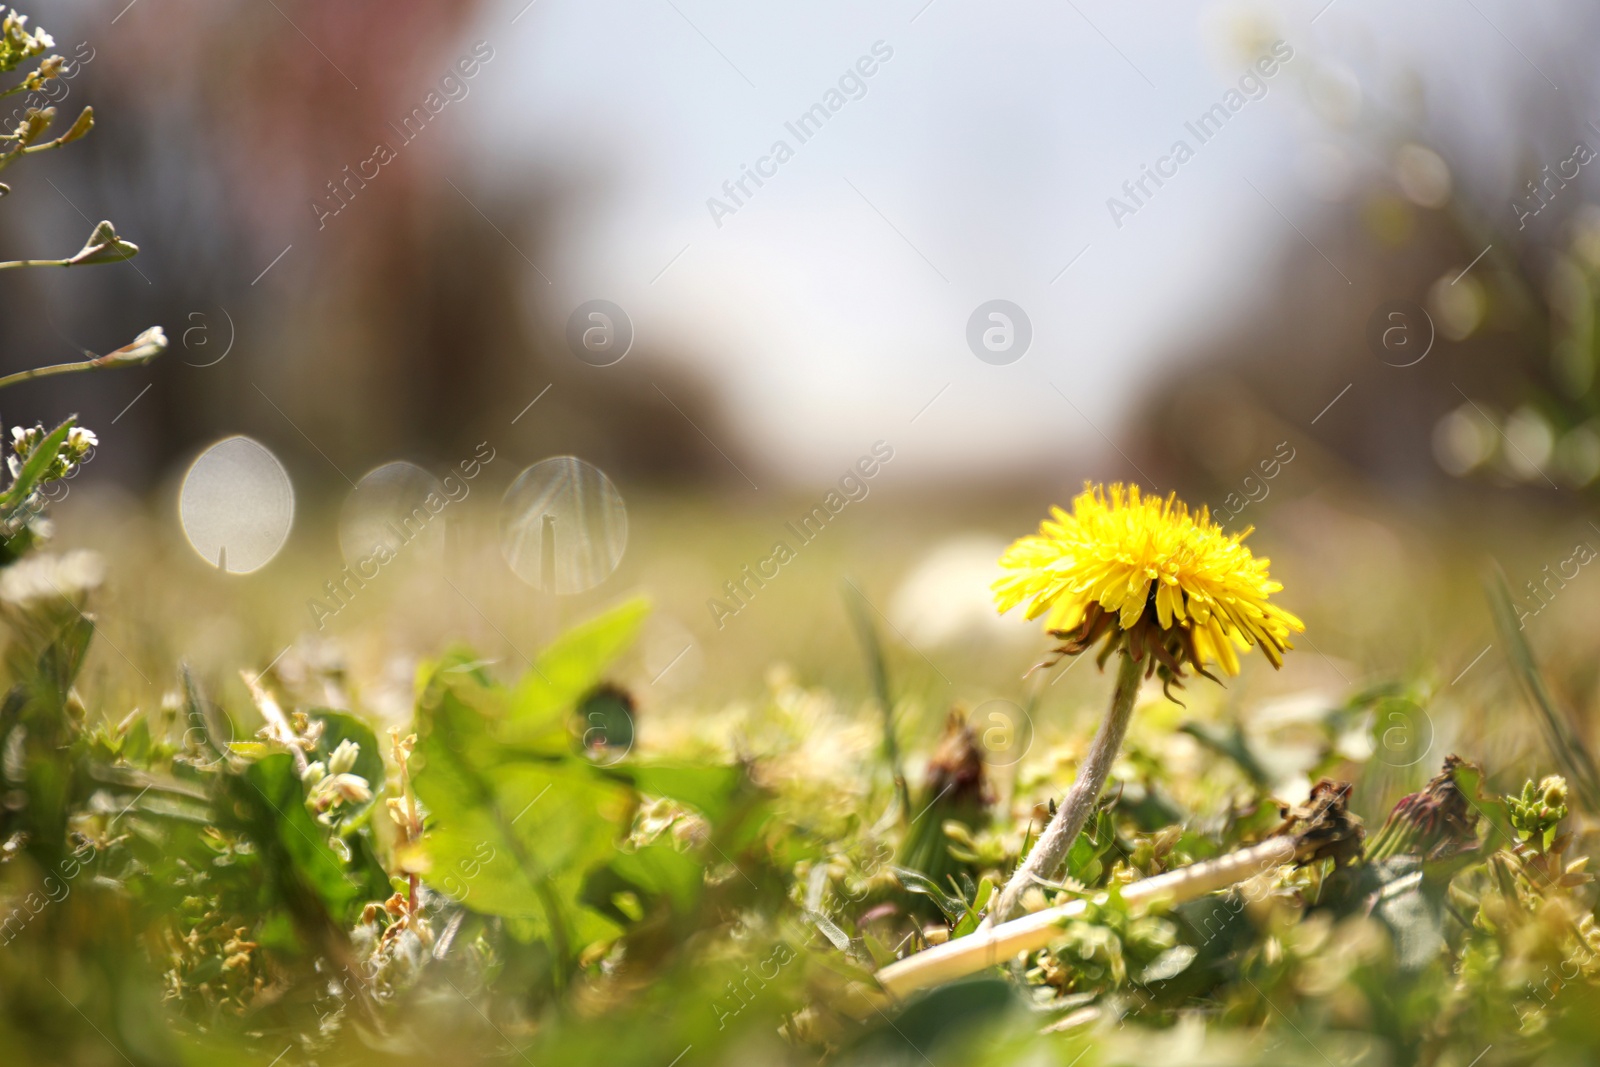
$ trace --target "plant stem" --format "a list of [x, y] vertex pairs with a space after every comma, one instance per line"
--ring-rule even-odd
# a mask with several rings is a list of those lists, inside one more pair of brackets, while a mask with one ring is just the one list
[[69, 267], [73, 265], [69, 259], [56, 259], [54, 260], [21, 260], [0, 262], [0, 270], [32, 268], [37, 267]]
[[1025, 889], [1038, 882], [1051, 880], [1063, 861], [1097, 801], [1128, 728], [1141, 679], [1142, 665], [1122, 651], [1109, 713], [1097, 731], [1075, 781], [1031, 851], [1012, 876], [985, 919], [985, 927], [1008, 920], [1015, 911]]
[[[975, 932], [893, 963], [876, 973], [880, 986], [900, 999], [913, 992], [969, 975], [1045, 945], [1060, 936], [1062, 924], [1083, 914], [1091, 903], [1083, 898]], [[1121, 889], [1121, 899], [1131, 904], [1163, 897], [1177, 905], [1294, 861], [1303, 851], [1314, 851], [1316, 846], [1286, 834], [1212, 860], [1128, 884]], [[1094, 898], [1097, 904], [1108, 900], [1103, 892]]]
[[[102, 356], [94, 359], [76, 362], [50, 365], [17, 372], [0, 378], [0, 388], [32, 379], [62, 374], [98, 369], [106, 365]], [[4, 268], [7, 264], [0, 264], [0, 269]]]

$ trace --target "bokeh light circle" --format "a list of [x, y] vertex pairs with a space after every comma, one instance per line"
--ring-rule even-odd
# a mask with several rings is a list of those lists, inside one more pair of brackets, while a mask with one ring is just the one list
[[500, 521], [502, 554], [511, 568], [522, 580], [544, 593], [578, 594], [599, 585], [617, 569], [626, 547], [628, 528], [626, 508], [612, 481], [598, 468], [576, 457], [565, 456], [547, 459], [526, 468], [510, 486], [502, 499]]
[[418, 465], [398, 460], [378, 467], [363, 476], [341, 505], [338, 529], [340, 551], [346, 563], [352, 565], [376, 557], [436, 558], [443, 552], [445, 541], [444, 512], [450, 501], [440, 480]]
[[179, 497], [180, 523], [192, 547], [205, 560], [227, 573], [244, 574], [258, 570], [272, 560], [283, 546], [292, 527], [295, 508], [294, 491], [285, 468], [269, 449], [247, 436], [235, 436], [217, 442], [198, 456], [185, 475]]

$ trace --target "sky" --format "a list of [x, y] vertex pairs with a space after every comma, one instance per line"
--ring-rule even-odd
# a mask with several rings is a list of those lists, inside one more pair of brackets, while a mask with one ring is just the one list
[[[898, 478], [931, 478], [1106, 452], [1140, 392], [1230, 321], [1260, 311], [1277, 258], [1309, 231], [1366, 160], [1348, 146], [1420, 86], [1432, 121], [1501, 166], [1512, 88], [1556, 95], [1564, 75], [1547, 60], [1562, 32], [1561, 4], [1536, 13], [1499, 0], [1422, 0], [1398, 10], [1377, 0], [1130, 5], [1104, 0], [968, 3], [951, 0], [760, 5], [708, 0], [490, 0], [460, 46], [485, 40], [496, 54], [452, 111], [451, 137], [474, 188], [523, 189], [577, 175], [579, 195], [562, 210], [555, 241], [525, 278], [530, 306], [560, 313], [597, 298], [617, 303], [632, 319], [637, 357], [681, 359], [705, 378], [726, 410], [726, 448], [792, 480], [830, 482], [881, 439], [896, 447]], [[1026, 350], [981, 359], [971, 340], [996, 322], [1031, 338]], [[1239, 102], [1223, 129], [1202, 143], [1193, 126], [1209, 108]], [[834, 105], [825, 123], [803, 140], [792, 127], [810, 107]], [[1271, 72], [1234, 97], [1254, 58], [1276, 52]], [[1020, 310], [1028, 326], [977, 315], [992, 300]], [[1170, 175], [1133, 198], [1124, 187], [1158, 165]], [[769, 176], [732, 196], [724, 186], [758, 166]], [[1167, 163], [1179, 139], [1193, 154]]]
[[[508, 1], [488, 11], [474, 33], [514, 58], [480, 83], [474, 149], [489, 182], [520, 182], [553, 159], [596, 176], [596, 192], [567, 218], [549, 285], [559, 307], [605, 297], [628, 310], [641, 346], [657, 341], [706, 373], [726, 404], [741, 446], [792, 475], [821, 479], [879, 438], [907, 444], [902, 474], [929, 474], [1101, 449], [1144, 384], [1230, 316], [1248, 314], [1281, 245], [1311, 227], [1335, 178], [1317, 151], [1327, 119], [1307, 102], [1307, 82], [1358, 116], [1366, 94], [1408, 71], [1431, 83], [1443, 113], [1458, 109], [1493, 127], [1497, 83], [1538, 79], [1528, 58], [1557, 27], [1504, 5], [1424, 3], [1398, 13], [1379, 3], [1133, 6], [1086, 0], [1056, 5], [915, 0], [869, 5], [831, 1], [787, 7], [696, 0]], [[1253, 25], [1294, 52], [1214, 138], [1202, 145], [1184, 126], [1219, 101], [1244, 73], [1243, 29]], [[1034, 338], [1023, 357], [1002, 367], [976, 359], [966, 340], [967, 318], [993, 298], [1022, 307]], [[787, 127], [876, 47], [882, 56], [863, 86], [804, 144]], [[1133, 213], [1114, 218], [1106, 203], [1183, 138], [1196, 152]], [[795, 152], [738, 206], [722, 190], [782, 138]]]

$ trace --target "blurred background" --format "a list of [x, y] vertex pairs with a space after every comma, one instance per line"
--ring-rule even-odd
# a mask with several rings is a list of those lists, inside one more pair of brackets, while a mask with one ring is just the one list
[[[1258, 686], [1348, 694], [1384, 672], [1429, 675], [1442, 696], [1471, 671], [1498, 672], [1479, 579], [1500, 565], [1572, 693], [1593, 695], [1594, 590], [1576, 546], [1600, 544], [1591, 506], [1600, 464], [1596, 394], [1600, 114], [1590, 49], [1600, 16], [1587, 5], [1331, 0], [1140, 9], [1094, 0], [1049, 7], [928, 0], [774, 8], [694, 0], [481, 2], [58, 0], [34, 14], [73, 62], [61, 110], [96, 106], [94, 136], [20, 175], [0, 217], [0, 236], [14, 255], [70, 254], [95, 220], [110, 217], [143, 253], [116, 268], [20, 276], [0, 292], [9, 332], [2, 371], [104, 351], [159, 322], [174, 348], [149, 369], [36, 383], [7, 395], [10, 423], [80, 414], [103, 444], [56, 514], [60, 539], [113, 557], [105, 676], [125, 679], [133, 702], [157, 700], [177, 656], [225, 678], [239, 664], [338, 659], [370, 705], [402, 716], [416, 659], [465, 639], [517, 669], [562, 623], [641, 588], [659, 607], [634, 677], [643, 705], [737, 700], [780, 661], [809, 679], [866, 692], [843, 598], [852, 585], [893, 642], [898, 677], [932, 709], [1017, 694], [1043, 639], [1029, 625], [993, 618], [986, 587], [1000, 549], [1091, 478], [1175, 492], [1251, 535], [1311, 630], [1282, 677], [1248, 672], [1232, 700]], [[350, 532], [488, 451], [448, 531], [337, 597], [328, 587], [365, 554]], [[273, 462], [204, 470], [216, 490], [180, 522], [183, 479], [207, 447], [236, 434], [258, 441]], [[261, 557], [218, 571], [205, 523], [260, 532]], [[575, 534], [547, 554], [538, 521], [556, 513]], [[372, 482], [367, 472], [400, 460], [422, 468]]]

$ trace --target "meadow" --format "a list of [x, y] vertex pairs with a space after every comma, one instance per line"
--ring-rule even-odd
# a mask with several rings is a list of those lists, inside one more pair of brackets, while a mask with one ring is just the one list
[[[1413, 401], [1444, 359], [1407, 378], [1373, 376], [1418, 365], [1411, 343], [1372, 346], [1360, 402], [1401, 410], [1375, 433], [1315, 425], [1342, 399], [1264, 344], [1204, 388], [1153, 391], [1113, 456], [1058, 455], [1045, 465], [925, 481], [881, 439], [825, 484], [755, 482], [658, 383], [674, 429], [611, 434], [661, 416], [616, 378], [566, 379], [523, 428], [429, 466], [394, 456], [356, 481], [255, 382], [254, 391], [304, 440], [325, 484], [239, 431], [196, 450], [152, 487], [129, 488], [119, 451], [76, 415], [8, 426], [0, 517], [0, 1063], [111, 1065], [609, 1064], [618, 1067], [1117, 1064], [1548, 1065], [1594, 1062], [1600, 1037], [1600, 937], [1590, 860], [1596, 846], [1600, 528], [1584, 512], [1600, 463], [1592, 414], [1600, 260], [1591, 212], [1559, 262], [1549, 330], [1511, 267], [1461, 288], [1425, 263], [1446, 337], [1464, 343], [1489, 316], [1506, 337], [1553, 335], [1562, 382], [1499, 421], [1459, 386], [1433, 424]], [[12, 11], [0, 23], [0, 68], [34, 104], [55, 101], [93, 53], [68, 66], [49, 36]], [[175, 356], [160, 325], [115, 348], [0, 376], [22, 407], [36, 378], [115, 375]], [[609, 369], [632, 349], [634, 323], [610, 300], [589, 299], [568, 318], [569, 349], [584, 371]], [[84, 139], [97, 119], [29, 105], [0, 139], [0, 170]], [[970, 351], [990, 370], [1021, 360], [1034, 333], [1018, 305], [992, 299], [969, 319]], [[0, 262], [0, 272], [127, 265], [141, 249], [102, 220], [74, 255]], [[1414, 207], [1443, 208], [1451, 174], [1440, 155], [1408, 144], [1410, 192]], [[350, 176], [312, 218], [389, 205], [405, 183]], [[1221, 383], [1294, 377], [1296, 423]], [[1393, 197], [1367, 216], [1376, 241], [1411, 232], [1412, 210]], [[831, 113], [866, 95], [866, 57], [814, 109]], [[562, 431], [589, 442], [618, 475], [539, 443]], [[437, 83], [458, 102], [493, 48]], [[466, 349], [474, 309], [426, 343]], [[372, 403], [337, 412], [381, 428], [392, 415]], [[635, 467], [617, 442], [653, 453]]]
[[[453, 511], [443, 551], [388, 566], [319, 634], [303, 604], [338, 563], [335, 514], [310, 517], [271, 576], [219, 574], [190, 549], [166, 502], [85, 489], [56, 508], [57, 554], [98, 553], [105, 575], [78, 593], [58, 561], [50, 581], [90, 612], [96, 632], [58, 712], [73, 765], [64, 839], [49, 853], [12, 831], [11, 901], [51, 901], [7, 934], [8, 1041], [99, 1063], [114, 1044], [139, 1063], [231, 1053], [324, 1063], [406, 1059], [659, 1063], [663, 1049], [700, 1062], [1138, 1063], [1177, 1053], [1202, 1062], [1472, 1062], [1542, 1062], [1589, 1045], [1583, 1021], [1592, 966], [1582, 787], [1563, 787], [1565, 817], [1542, 848], [1519, 844], [1505, 801], [1559, 773], [1578, 783], [1586, 756], [1553, 748], [1510, 636], [1535, 647], [1556, 715], [1587, 714], [1596, 678], [1582, 647], [1595, 610], [1581, 573], [1522, 628], [1492, 621], [1495, 566], [1531, 581], [1572, 550], [1519, 527], [1461, 539], [1376, 497], [1301, 483], [1300, 495], [1272, 503], [1252, 538], [1308, 627], [1278, 672], [1256, 655], [1224, 686], [1194, 677], [1170, 699], [1146, 682], [1102, 803], [1070, 854], [1059, 889], [1026, 900], [1033, 911], [1206, 863], [1267, 838], [1320, 779], [1349, 783], [1348, 809], [1393, 855], [1275, 867], [1243, 886], [1175, 904], [1102, 902], [1058, 927], [1046, 946], [902, 998], [880, 989], [875, 971], [966, 934], [1079, 770], [1111, 680], [1084, 656], [1030, 674], [1051, 643], [1036, 626], [995, 615], [981, 559], [1029, 522], [1023, 506], [995, 501], [975, 528], [971, 509], [932, 497], [881, 493], [827, 529], [720, 630], [705, 612], [723, 574], [765, 542], [806, 497], [758, 512], [714, 498], [636, 501], [624, 565], [594, 593], [559, 599], [504, 580], [490, 492]], [[1471, 763], [1467, 837], [1395, 849], [1384, 822], [1401, 797], [1427, 789], [1452, 753]], [[328, 766], [347, 739], [366, 787], [335, 803], [294, 761]], [[6, 593], [8, 619], [45, 611], [17, 591]]]

